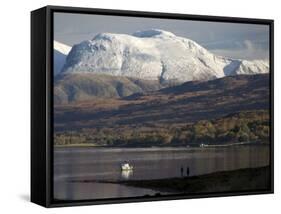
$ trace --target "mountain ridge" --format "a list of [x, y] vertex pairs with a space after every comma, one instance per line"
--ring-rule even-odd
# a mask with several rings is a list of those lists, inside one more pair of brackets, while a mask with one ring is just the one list
[[66, 59], [66, 63], [62, 69], [62, 73], [85, 73], [106, 74], [114, 76], [123, 76], [148, 80], [159, 80], [163, 82], [168, 82], [173, 81], [178, 82], [182, 82], [198, 80], [208, 80], [231, 75], [244, 74], [256, 74], [269, 72], [269, 65], [267, 61], [263, 60], [247, 60], [233, 59], [216, 55], [212, 53], [197, 43], [187, 38], [177, 36], [170, 32], [157, 29], [150, 29], [152, 30], [138, 31], [131, 35], [127, 34], [103, 33], [97, 34], [93, 39], [84, 41], [78, 44], [73, 46]]

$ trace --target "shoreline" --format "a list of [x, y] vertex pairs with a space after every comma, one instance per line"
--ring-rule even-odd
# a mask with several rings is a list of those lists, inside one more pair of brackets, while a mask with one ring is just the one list
[[194, 148], [216, 148], [227, 147], [242, 146], [246, 145], [246, 146], [250, 145], [257, 146], [261, 145], [262, 146], [270, 145], [270, 143], [262, 142], [237, 142], [237, 143], [217, 144], [203, 144], [203, 146], [199, 146], [202, 144], [190, 145], [186, 145], [166, 146], [149, 146], [143, 147], [145, 146], [140, 147], [136, 146], [129, 147], [129, 146], [124, 147], [120, 146], [110, 146], [112, 147], [106, 146], [99, 146], [91, 144], [79, 144], [59, 145], [53, 145], [54, 148], [87, 148], [106, 149], [148, 149], [146, 150], [155, 149], [162, 149], [176, 149], [174, 150], [180, 149], [187, 148], [185, 149]]
[[168, 194], [177, 193], [191, 194], [194, 193], [205, 193], [233, 191], [247, 191], [262, 190], [266, 190], [270, 189], [270, 166], [266, 166], [262, 167], [252, 168], [247, 168], [228, 171], [221, 171], [202, 175], [186, 177], [179, 177], [162, 179], [140, 180], [129, 180], [125, 181], [117, 180], [73, 180], [68, 182], [79, 183], [101, 183], [116, 184], [140, 188], [144, 188], [156, 191], [160, 193], [170, 193]]
[[239, 169], [230, 171], [226, 171], [216, 172], [208, 174], [196, 176], [177, 178], [162, 179], [122, 181], [117, 183], [121, 184], [134, 187], [146, 188], [151, 189], [156, 191], [174, 193], [206, 193], [210, 192], [233, 191], [238, 191], [265, 190], [270, 188], [270, 166], [266, 166], [264, 167], [253, 168]]

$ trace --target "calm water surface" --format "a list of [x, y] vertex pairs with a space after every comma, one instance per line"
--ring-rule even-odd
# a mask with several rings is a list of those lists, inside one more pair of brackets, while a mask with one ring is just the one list
[[[99, 182], [71, 182], [86, 180], [98, 181], [115, 180], [131, 180], [153, 179], [177, 177], [185, 176], [189, 170], [189, 176], [196, 175], [200, 175], [218, 171], [232, 170], [242, 168], [257, 167], [269, 165], [269, 146], [263, 146], [238, 146], [218, 148], [157, 148], [135, 149], [129, 148], [123, 149], [89, 148], [55, 148], [54, 153], [54, 198], [62, 200], [77, 200], [88, 199], [109, 198], [132, 197], [147, 195], [155, 195], [157, 192], [147, 189], [124, 186], [125, 185], [103, 183]], [[120, 164], [128, 159], [135, 169], [131, 172], [122, 172], [120, 169]]]

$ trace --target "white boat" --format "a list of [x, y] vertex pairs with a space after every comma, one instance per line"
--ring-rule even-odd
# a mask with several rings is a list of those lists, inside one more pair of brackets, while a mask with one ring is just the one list
[[121, 170], [124, 171], [129, 171], [133, 170], [133, 166], [131, 165], [127, 162], [123, 163], [121, 165]]

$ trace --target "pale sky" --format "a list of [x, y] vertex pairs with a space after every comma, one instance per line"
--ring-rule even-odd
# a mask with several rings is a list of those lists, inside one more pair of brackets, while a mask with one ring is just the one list
[[242, 59], [269, 59], [269, 25], [263, 25], [228, 23], [181, 20], [163, 19], [116, 16], [95, 15], [64, 13], [54, 13], [54, 39], [71, 46], [86, 40], [92, 39], [96, 34], [105, 32], [116, 33], [122, 33], [131, 34], [137, 31], [150, 29], [154, 28], [169, 31], [179, 36], [186, 37], [193, 40], [214, 53], [224, 56]]

